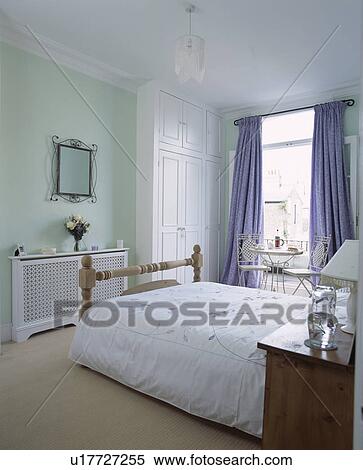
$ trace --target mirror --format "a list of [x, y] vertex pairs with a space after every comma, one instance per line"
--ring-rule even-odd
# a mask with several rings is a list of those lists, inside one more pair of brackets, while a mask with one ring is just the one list
[[57, 193], [60, 194], [70, 195], [89, 196], [91, 195], [91, 150], [79, 148], [60, 144], [58, 147], [58, 178]]
[[96, 155], [98, 148], [96, 144], [89, 145], [77, 139], [71, 139], [61, 140], [55, 134], [52, 138], [54, 148], [52, 168], [52, 175], [53, 187], [50, 199], [53, 201], [57, 201], [61, 198], [70, 202], [78, 203], [88, 199], [94, 203], [97, 201], [95, 190], [97, 176]]

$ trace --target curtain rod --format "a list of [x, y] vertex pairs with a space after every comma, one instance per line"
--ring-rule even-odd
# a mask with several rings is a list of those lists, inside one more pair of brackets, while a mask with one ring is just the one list
[[[290, 109], [282, 111], [279, 111], [271, 113], [260, 115], [262, 117], [266, 117], [276, 115], [283, 114], [296, 111], [306, 110], [314, 108], [315, 104], [310, 106], [302, 107], [298, 108]], [[343, 102], [348, 104], [346, 105], [350, 107], [355, 104], [355, 100], [353, 99], [344, 99], [346, 100], [340, 100]], [[239, 121], [240, 121], [245, 118], [240, 118], [236, 120], [235, 120], [233, 125], [238, 126]]]

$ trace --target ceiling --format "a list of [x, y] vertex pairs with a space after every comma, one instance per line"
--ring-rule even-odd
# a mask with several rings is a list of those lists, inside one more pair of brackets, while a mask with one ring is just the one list
[[[254, 106], [280, 99], [288, 91], [285, 100], [311, 93], [315, 95], [324, 91], [356, 85], [360, 77], [361, 0], [193, 0], [198, 9], [193, 18], [193, 31], [206, 39], [206, 75], [202, 84], [190, 83], [183, 85], [186, 92], [219, 109], [224, 109]], [[187, 32], [187, 18], [184, 12], [185, 2], [176, 0], [0, 0], [1, 13], [21, 24], [28, 24], [36, 33], [118, 69], [137, 83], [152, 79], [162, 79], [173, 85], [177, 83], [174, 71], [174, 50], [176, 38]], [[316, 57], [316, 53], [335, 29], [337, 30]]]

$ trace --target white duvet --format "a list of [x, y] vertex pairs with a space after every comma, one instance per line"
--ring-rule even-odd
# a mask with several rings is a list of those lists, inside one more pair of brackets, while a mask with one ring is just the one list
[[[115, 324], [108, 327], [87, 326], [82, 320], [78, 325], [70, 351], [71, 359], [144, 393], [165, 401], [188, 412], [244, 431], [261, 437], [262, 427], [265, 369], [265, 352], [257, 349], [257, 342], [286, 322], [286, 309], [293, 304], [300, 306], [293, 311], [294, 318], [305, 318], [309, 299], [261, 290], [227, 286], [220, 284], [202, 282], [184, 285], [112, 299], [114, 307], [119, 302], [135, 302], [149, 304], [155, 302], [171, 302], [174, 308], [159, 308], [152, 311], [153, 325], [145, 319], [145, 307], [139, 306], [135, 313], [135, 326], [127, 325], [132, 316], [125, 307], [116, 307], [120, 314]], [[201, 325], [188, 326], [183, 323], [191, 318], [179, 313], [180, 306], [186, 302], [199, 302], [194, 306], [204, 311], [207, 322]], [[102, 320], [111, 316], [105, 308], [94, 306], [89, 316], [94, 320]], [[173, 315], [178, 319], [165, 327], [163, 323]], [[215, 325], [219, 320], [228, 320], [228, 325]], [[276, 304], [281, 306], [283, 314], [277, 312]]]

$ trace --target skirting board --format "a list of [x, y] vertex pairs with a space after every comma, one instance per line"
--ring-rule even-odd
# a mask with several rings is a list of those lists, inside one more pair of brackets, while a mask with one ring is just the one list
[[1, 324], [0, 327], [0, 334], [1, 343], [3, 343], [11, 341], [12, 335], [12, 324], [10, 323], [6, 323], [8, 324]]

